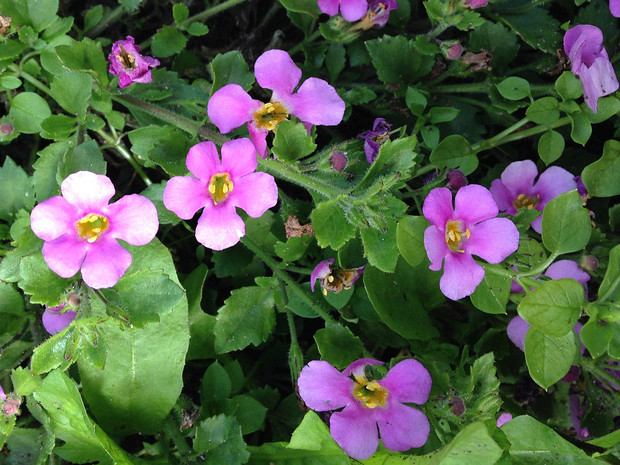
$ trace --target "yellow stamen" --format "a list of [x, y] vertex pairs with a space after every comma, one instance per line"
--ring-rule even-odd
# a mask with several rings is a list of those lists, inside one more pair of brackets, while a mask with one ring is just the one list
[[517, 210], [525, 206], [528, 209], [532, 209], [536, 207], [540, 198], [539, 194], [534, 197], [528, 197], [524, 194], [519, 194], [517, 198], [513, 203], [513, 205]]
[[119, 55], [116, 56], [116, 57], [124, 68], [129, 68], [134, 69], [136, 68], [135, 61], [135, 57], [127, 52], [123, 47], [122, 45], [119, 45], [120, 51]]
[[253, 117], [255, 125], [259, 128], [274, 131], [277, 127], [277, 125], [288, 118], [289, 114], [287, 109], [279, 102], [276, 101], [265, 104], [255, 112]]
[[463, 223], [459, 220], [452, 220], [446, 222], [445, 238], [447, 244], [451, 251], [455, 252], [464, 253], [463, 245], [463, 241], [469, 239], [471, 234], [468, 228], [463, 231]]
[[377, 407], [383, 407], [387, 400], [388, 394], [388, 390], [380, 385], [376, 380], [368, 380], [364, 377], [356, 377], [356, 383], [353, 391], [355, 398], [359, 400], [365, 407], [373, 409]]
[[96, 214], [90, 213], [75, 223], [78, 235], [82, 239], [88, 240], [86, 242], [92, 243], [99, 239], [101, 235], [105, 233], [109, 226], [109, 220], [104, 216]]
[[211, 177], [210, 181], [208, 185], [208, 191], [212, 198], [215, 205], [227, 199], [228, 195], [233, 191], [233, 183], [230, 179], [229, 173], [217, 173]]

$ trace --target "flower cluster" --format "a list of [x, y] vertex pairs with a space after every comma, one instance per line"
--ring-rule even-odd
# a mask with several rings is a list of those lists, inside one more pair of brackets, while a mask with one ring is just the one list
[[384, 364], [379, 361], [371, 359], [361, 359], [354, 362], [341, 372], [325, 361], [311, 361], [302, 370], [298, 380], [299, 395], [309, 408], [316, 411], [331, 411], [344, 408], [331, 414], [330, 421], [330, 431], [332, 436], [348, 455], [357, 460], [367, 459], [376, 451], [379, 441], [377, 427], [384, 446], [390, 450], [403, 451], [424, 445], [430, 433], [430, 424], [423, 412], [404, 404], [411, 403], [422, 405], [428, 400], [432, 382], [429, 372], [421, 363], [413, 359], [407, 359], [395, 364], [383, 378], [377, 380], [373, 374], [372, 366]]
[[134, 82], [143, 83], [148, 83], [152, 82], [151, 68], [157, 67], [160, 63], [157, 59], [151, 57], [143, 56], [139, 53], [141, 48], [140, 46], [134, 44], [134, 38], [128, 35], [125, 40], [121, 40], [114, 43], [111, 52], [108, 57], [110, 63], [109, 72], [115, 76], [119, 76], [119, 87], [123, 88], [128, 86]]

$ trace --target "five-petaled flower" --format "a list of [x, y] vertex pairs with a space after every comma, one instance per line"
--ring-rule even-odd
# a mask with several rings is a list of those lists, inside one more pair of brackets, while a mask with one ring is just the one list
[[340, 123], [344, 114], [345, 104], [333, 87], [323, 80], [311, 77], [304, 81], [298, 89], [294, 92], [302, 76], [302, 71], [295, 64], [287, 52], [280, 50], [270, 50], [260, 55], [255, 64], [255, 73], [258, 84], [262, 87], [273, 91], [271, 101], [266, 103], [253, 99], [239, 84], [229, 84], [216, 91], [211, 97], [208, 103], [207, 112], [211, 121], [222, 133], [226, 133], [246, 123], [251, 138], [259, 155], [264, 159], [267, 155], [266, 139], [269, 131], [275, 131], [279, 123], [287, 119], [291, 115], [296, 116], [308, 129], [313, 125], [333, 126]]
[[[514, 216], [521, 207], [542, 211], [549, 201], [563, 193], [578, 188], [573, 175], [564, 169], [556, 166], [549, 167], [539, 177], [537, 183], [533, 183], [538, 174], [536, 164], [530, 160], [526, 160], [511, 163], [502, 173], [500, 179], [493, 180], [490, 190], [501, 211]], [[542, 233], [542, 215], [530, 223], [532, 227], [537, 233]]]
[[332, 266], [335, 261], [334, 257], [329, 259], [321, 261], [313, 270], [311, 274], [311, 289], [314, 293], [316, 280], [318, 279], [323, 290], [324, 295], [327, 295], [328, 291], [332, 291], [338, 293], [343, 290], [351, 289], [355, 282], [363, 273], [365, 266], [351, 269], [346, 269]]
[[110, 63], [109, 72], [115, 76], [119, 76], [119, 87], [123, 88], [128, 86], [134, 82], [143, 83], [148, 83], [152, 82], [152, 76], [150, 68], [154, 68], [160, 64], [159, 60], [146, 56], [142, 56], [139, 52], [141, 47], [134, 44], [134, 38], [128, 35], [125, 40], [121, 40], [114, 42], [111, 53], [107, 56]]
[[428, 400], [432, 382], [429, 372], [421, 363], [413, 359], [407, 359], [396, 363], [382, 379], [374, 379], [370, 366], [384, 364], [379, 361], [371, 359], [361, 359], [354, 362], [341, 372], [325, 361], [311, 361], [302, 370], [298, 380], [299, 394], [309, 408], [316, 411], [330, 411], [344, 408], [332, 414], [330, 418], [330, 430], [332, 436], [348, 455], [357, 460], [369, 458], [376, 450], [379, 442], [377, 427], [384, 446], [390, 450], [403, 451], [424, 445], [428, 439], [430, 427], [427, 417], [417, 409], [404, 404], [406, 403], [423, 404]]
[[364, 140], [364, 150], [368, 163], [373, 163], [377, 156], [381, 145], [390, 139], [390, 135], [391, 125], [383, 118], [378, 118], [374, 121], [372, 130], [359, 134], [357, 137]]
[[43, 256], [50, 269], [64, 278], [72, 277], [80, 270], [85, 283], [92, 288], [105, 288], [114, 286], [132, 263], [132, 255], [117, 242], [120, 239], [132, 245], [146, 245], [154, 238], [159, 226], [156, 208], [150, 200], [145, 197], [135, 194], [125, 196], [111, 204], [107, 204], [115, 193], [114, 185], [108, 177], [85, 171], [70, 174], [61, 184], [62, 196], [55, 196], [44, 201], [35, 207], [31, 214], [31, 228], [36, 235], [45, 241], [43, 248]]
[[585, 101], [595, 114], [597, 110], [597, 104], [600, 97], [608, 95], [616, 91], [619, 86], [614, 69], [610, 61], [606, 50], [603, 46], [603, 35], [601, 30], [595, 26], [586, 24], [576, 26], [568, 30], [564, 36], [564, 49], [571, 62], [571, 71], [581, 79]]
[[495, 218], [498, 214], [498, 207], [491, 194], [487, 189], [479, 185], [467, 185], [458, 190], [455, 197], [455, 207], [452, 206], [452, 192], [447, 188], [436, 188], [431, 191], [425, 200], [423, 207], [424, 216], [432, 224], [424, 232], [424, 242], [427, 254], [431, 262], [430, 269], [436, 271], [441, 269], [443, 263], [444, 272], [440, 281], [440, 288], [444, 295], [454, 301], [472, 294], [483, 279], [485, 272], [484, 268], [473, 259], [472, 254], [479, 256], [490, 263], [499, 263], [518, 249], [519, 235], [517, 228], [508, 218]]
[[356, 21], [362, 18], [366, 14], [368, 7], [368, 0], [318, 0], [319, 9], [324, 13], [333, 16], [337, 15], [339, 10], [340, 10], [342, 17], [346, 20], [350, 22]]
[[278, 190], [273, 176], [262, 172], [254, 172], [258, 165], [255, 147], [249, 139], [243, 138], [224, 143], [221, 149], [222, 158], [221, 162], [215, 144], [209, 141], [197, 144], [190, 148], [186, 161], [188, 169], [196, 177], [186, 176], [173, 177], [169, 180], [164, 191], [163, 198], [164, 205], [182, 219], [191, 219], [199, 209], [205, 208], [196, 226], [196, 238], [203, 245], [214, 250], [221, 250], [235, 245], [245, 234], [245, 224], [236, 211], [236, 207], [242, 208], [250, 217], [258, 218], [277, 203]]
[[59, 305], [54, 307], [47, 307], [42, 316], [42, 323], [45, 329], [50, 335], [54, 335], [68, 327], [75, 318], [77, 314], [74, 310], [69, 310], [63, 311], [67, 304], [63, 302]]

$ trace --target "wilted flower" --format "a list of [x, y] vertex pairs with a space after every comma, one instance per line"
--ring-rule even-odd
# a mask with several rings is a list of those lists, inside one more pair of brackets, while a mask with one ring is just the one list
[[250, 217], [258, 218], [277, 203], [278, 192], [274, 177], [264, 172], [254, 172], [258, 165], [256, 157], [256, 149], [249, 139], [243, 138], [224, 143], [221, 149], [222, 158], [221, 162], [215, 143], [208, 141], [197, 144], [190, 148], [186, 161], [188, 169], [196, 177], [180, 176], [171, 178], [166, 185], [163, 196], [164, 205], [182, 219], [191, 219], [199, 209], [204, 208], [196, 228], [196, 238], [203, 245], [214, 250], [221, 250], [235, 245], [245, 234], [245, 224], [236, 211], [236, 207], [242, 208]]
[[315, 283], [318, 278], [325, 296], [329, 290], [335, 293], [339, 293], [342, 289], [347, 290], [351, 288], [357, 279], [363, 274], [364, 266], [352, 269], [348, 269], [332, 267], [335, 260], [333, 257], [329, 259], [321, 261], [314, 269], [311, 274], [311, 288], [314, 293]]
[[324, 13], [333, 16], [337, 15], [339, 10], [344, 19], [350, 22], [356, 21], [363, 17], [367, 13], [368, 4], [367, 0], [318, 0], [319, 9]]
[[271, 101], [265, 104], [258, 100], [254, 100], [239, 84], [229, 84], [216, 91], [211, 97], [208, 103], [207, 113], [211, 121], [222, 133], [226, 133], [246, 123], [251, 138], [259, 155], [264, 159], [267, 155], [266, 138], [270, 130], [275, 131], [279, 123], [288, 119], [289, 115], [295, 116], [305, 124], [306, 128], [316, 125], [334, 126], [340, 123], [344, 114], [345, 104], [334, 88], [324, 80], [312, 77], [304, 81], [294, 94], [303, 72], [295, 64], [287, 52], [282, 50], [270, 50], [260, 55], [255, 64], [255, 73], [258, 84], [262, 87], [273, 91]]
[[330, 411], [343, 408], [343, 410], [335, 412], [330, 416], [330, 430], [332, 436], [348, 455], [355, 459], [362, 460], [371, 456], [377, 449], [380, 436], [384, 446], [390, 450], [403, 451], [424, 445], [430, 433], [430, 424], [424, 413], [404, 403], [424, 404], [428, 399], [432, 382], [430, 375], [421, 363], [413, 359], [406, 359], [393, 366], [383, 378], [377, 380], [371, 365], [382, 365], [382, 362], [371, 359], [361, 359], [354, 362], [341, 372], [325, 361], [311, 361], [302, 370], [298, 380], [299, 394], [309, 408], [318, 411]]
[[115, 76], [119, 76], [119, 87], [123, 88], [128, 86], [134, 82], [143, 83], [148, 83], [152, 82], [152, 77], [150, 68], [154, 68], [160, 64], [159, 60], [151, 57], [143, 56], [139, 53], [141, 47], [134, 44], [134, 38], [128, 35], [125, 40], [118, 41], [113, 44], [111, 54], [107, 57], [110, 63], [109, 72]]
[[[516, 215], [518, 209], [524, 207], [542, 211], [548, 202], [562, 193], [575, 189], [577, 185], [572, 174], [562, 168], [555, 166], [549, 167], [541, 174], [536, 183], [534, 181], [538, 174], [536, 164], [530, 160], [525, 160], [511, 163], [503, 172], [500, 179], [496, 179], [492, 182], [490, 190], [501, 212]], [[530, 223], [532, 227], [537, 233], [542, 233], [542, 215]]]
[[472, 294], [484, 278], [484, 268], [473, 259], [472, 254], [479, 256], [490, 263], [499, 263], [518, 249], [519, 234], [517, 228], [508, 218], [497, 218], [498, 208], [490, 192], [480, 185], [467, 185], [456, 193], [454, 209], [452, 205], [452, 192], [447, 188], [436, 188], [431, 191], [425, 200], [423, 207], [424, 216], [432, 224], [425, 230], [424, 241], [427, 254], [431, 262], [430, 269], [436, 271], [441, 269], [443, 261], [444, 272], [440, 282], [440, 288], [444, 295], [454, 301]]
[[43, 326], [50, 335], [53, 335], [65, 329], [76, 317], [76, 312], [72, 310], [62, 311], [66, 307], [66, 303], [61, 303], [60, 305], [53, 307], [47, 307], [44, 312], [42, 319]]
[[571, 61], [571, 70], [582, 82], [584, 97], [586, 102], [593, 112], [597, 113], [597, 104], [599, 97], [611, 94], [617, 90], [619, 86], [614, 69], [610, 61], [606, 50], [603, 46], [603, 35], [601, 30], [595, 26], [586, 24], [576, 26], [568, 30], [564, 36], [564, 50]]
[[31, 228], [36, 235], [45, 241], [43, 248], [43, 256], [50, 269], [65, 279], [72, 277], [81, 269], [82, 277], [85, 283], [92, 288], [107, 288], [115, 285], [131, 264], [132, 260], [131, 254], [118, 243], [118, 238], [132, 245], [146, 245], [155, 237], [159, 225], [156, 208], [150, 200], [145, 197], [135, 194], [124, 196], [117, 202], [107, 205], [115, 192], [114, 186], [108, 177], [85, 171], [70, 174], [61, 184], [62, 196], [55, 196], [44, 201], [35, 207], [31, 214]]
[[387, 123], [386, 119], [380, 118], [376, 118], [373, 124], [373, 129], [358, 135], [357, 137], [364, 140], [364, 150], [368, 163], [373, 163], [377, 156], [381, 145], [387, 141], [390, 137], [391, 124]]

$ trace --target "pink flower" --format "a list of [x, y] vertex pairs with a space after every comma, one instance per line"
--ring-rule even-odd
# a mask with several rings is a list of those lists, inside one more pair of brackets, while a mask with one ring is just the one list
[[296, 92], [294, 91], [302, 76], [302, 72], [295, 64], [287, 52], [280, 50], [270, 50], [260, 55], [255, 64], [255, 73], [258, 84], [262, 87], [273, 91], [271, 101], [265, 104], [259, 100], [255, 100], [238, 84], [229, 84], [216, 91], [209, 100], [207, 111], [210, 120], [224, 134], [246, 123], [251, 138], [259, 155], [264, 159], [267, 155], [266, 138], [270, 130], [275, 131], [279, 123], [294, 115], [308, 127], [314, 125], [323, 125], [332, 126], [340, 123], [344, 114], [345, 104], [333, 87], [323, 80], [311, 77], [303, 82]]
[[71, 310], [63, 311], [67, 303], [61, 303], [60, 305], [53, 307], [47, 307], [44, 312], [42, 319], [43, 326], [50, 335], [54, 335], [59, 332], [60, 332], [70, 325], [77, 315], [75, 311]]
[[330, 16], [334, 16], [338, 14], [338, 10], [340, 9], [341, 14], [344, 19], [350, 22], [356, 21], [362, 18], [366, 13], [368, 6], [368, 0], [318, 0], [319, 9], [324, 13]]
[[619, 84], [606, 50], [603, 46], [603, 35], [601, 30], [595, 26], [585, 24], [576, 26], [568, 30], [564, 37], [564, 50], [571, 61], [571, 70], [582, 82], [584, 97], [586, 102], [593, 112], [597, 113], [597, 104], [599, 97], [611, 94], [618, 89]]
[[513, 416], [509, 413], [505, 412], [499, 416], [496, 422], [497, 427], [499, 428], [503, 426], [505, 424], [513, 419]]
[[609, 3], [610, 10], [613, 16], [616, 17], [620, 17], [620, 0], [610, 0]]
[[484, 278], [485, 270], [471, 256], [476, 254], [491, 264], [500, 262], [518, 249], [519, 234], [516, 226], [507, 218], [497, 218], [498, 208], [490, 192], [480, 185], [469, 185], [460, 188], [455, 197], [455, 207], [452, 206], [452, 192], [447, 188], [436, 188], [431, 191], [425, 200], [423, 207], [424, 216], [432, 224], [425, 230], [424, 241], [427, 254], [431, 262], [430, 269], [436, 271], [441, 269], [443, 261], [444, 272], [440, 282], [440, 288], [444, 295], [454, 301], [472, 294]]
[[1, 385], [0, 387], [0, 400], [5, 401], [7, 397]]
[[116, 191], [109, 177], [86, 171], [81, 171], [70, 175], [61, 184], [62, 196], [56, 196], [46, 200], [35, 207], [31, 214], [31, 228], [36, 235], [45, 241], [43, 248], [43, 256], [50, 269], [65, 279], [72, 277], [81, 269], [82, 277], [85, 283], [92, 288], [105, 288], [114, 286], [130, 265], [132, 261], [131, 254], [118, 243], [118, 238], [132, 245], [145, 245], [154, 238], [159, 225], [156, 208], [151, 201], [142, 196], [134, 194], [123, 197], [115, 203], [107, 204]]
[[214, 143], [208, 141], [197, 144], [190, 148], [186, 161], [189, 171], [195, 176], [173, 177], [167, 183], [163, 196], [164, 205], [182, 219], [191, 219], [198, 210], [205, 207], [198, 221], [196, 232], [196, 239], [205, 246], [214, 250], [221, 250], [235, 245], [245, 234], [245, 224], [236, 211], [236, 207], [242, 208], [250, 216], [257, 219], [277, 203], [278, 192], [274, 177], [264, 172], [254, 172], [257, 167], [256, 149], [249, 139], [243, 138], [224, 143], [221, 149], [222, 157], [221, 161]]
[[471, 9], [475, 9], [487, 6], [488, 2], [488, 0], [465, 0], [464, 5], [469, 8]]
[[[562, 168], [554, 166], [550, 167], [541, 174], [536, 183], [534, 181], [538, 174], [536, 164], [530, 160], [525, 160], [511, 163], [501, 174], [501, 179], [497, 179], [492, 182], [490, 190], [501, 212], [516, 215], [518, 209], [524, 207], [542, 211], [549, 201], [563, 193], [578, 188], [572, 174]], [[537, 233], [542, 233], [542, 215], [530, 223], [532, 227]]]
[[348, 269], [332, 267], [335, 260], [333, 257], [329, 259], [321, 261], [314, 269], [311, 274], [311, 288], [314, 293], [316, 280], [319, 280], [325, 296], [329, 290], [337, 294], [341, 291], [350, 289], [363, 273], [365, 266], [352, 269]]
[[302, 370], [298, 380], [299, 394], [309, 408], [318, 411], [330, 411], [343, 408], [343, 410], [335, 412], [330, 416], [330, 430], [332, 436], [348, 455], [357, 460], [367, 459], [377, 450], [380, 435], [385, 448], [396, 451], [403, 451], [424, 445], [430, 433], [430, 424], [424, 413], [404, 403], [424, 404], [428, 399], [432, 382], [430, 375], [424, 366], [414, 359], [406, 359], [394, 365], [383, 379], [376, 379], [368, 374], [372, 372], [371, 365], [382, 365], [382, 362], [371, 359], [361, 359], [354, 362], [341, 372], [325, 361], [311, 361]]
[[110, 61], [109, 72], [115, 76], [119, 76], [119, 87], [123, 88], [128, 86], [134, 82], [143, 83], [148, 83], [152, 82], [151, 68], [157, 67], [160, 63], [157, 59], [151, 57], [143, 56], [139, 53], [141, 47], [134, 44], [134, 38], [128, 35], [125, 40], [114, 42], [111, 53], [109, 54], [108, 59]]

